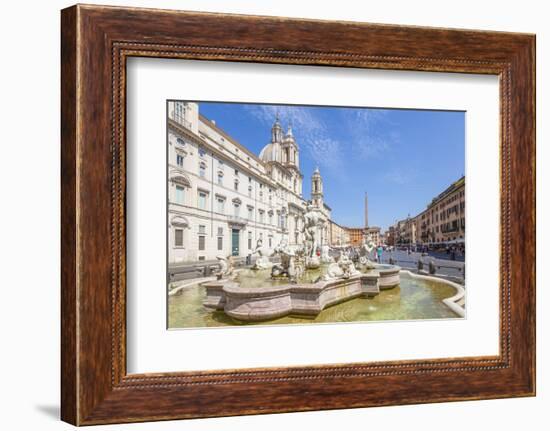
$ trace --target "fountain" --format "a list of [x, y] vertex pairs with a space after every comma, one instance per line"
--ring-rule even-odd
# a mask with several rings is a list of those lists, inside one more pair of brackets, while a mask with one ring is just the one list
[[264, 248], [262, 239], [258, 239], [256, 247], [254, 251], [251, 255], [258, 255], [258, 256], [252, 269], [257, 270], [272, 268], [272, 264], [267, 255], [267, 251]]
[[[215, 310], [222, 310], [229, 316], [240, 321], [260, 321], [278, 318], [288, 315], [316, 316], [326, 307], [359, 297], [372, 297], [378, 295], [381, 289], [387, 289], [400, 285], [399, 267], [392, 265], [376, 265], [368, 260], [368, 253], [375, 247], [370, 238], [360, 249], [359, 270], [347, 251], [340, 251], [337, 261], [329, 254], [333, 251], [328, 245], [320, 244], [319, 232], [326, 221], [313, 205], [308, 204], [304, 218], [302, 233], [305, 240], [301, 245], [289, 245], [284, 239], [274, 250], [273, 255], [279, 257], [279, 263], [272, 264], [262, 250], [261, 239], [257, 244], [255, 252], [259, 257], [252, 270], [234, 275], [227, 264], [218, 274], [218, 280], [202, 284], [206, 290], [205, 307]], [[272, 269], [267, 277], [265, 271], [270, 265]], [[227, 262], [220, 258], [220, 262]]]

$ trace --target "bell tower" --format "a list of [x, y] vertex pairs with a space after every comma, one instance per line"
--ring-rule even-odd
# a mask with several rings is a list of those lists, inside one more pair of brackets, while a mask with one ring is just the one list
[[292, 128], [290, 124], [289, 124], [287, 132], [284, 137], [282, 149], [283, 149], [283, 162], [285, 165], [293, 167], [299, 170], [299, 153], [298, 146], [293, 135]]
[[323, 184], [321, 175], [318, 166], [314, 172], [312, 176], [312, 180], [311, 193], [312, 202], [317, 208], [322, 208], [324, 203], [323, 200]]

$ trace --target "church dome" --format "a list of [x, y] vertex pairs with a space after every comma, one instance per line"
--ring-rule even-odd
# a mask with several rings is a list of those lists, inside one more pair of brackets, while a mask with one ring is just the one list
[[259, 156], [262, 161], [267, 162], [276, 161], [280, 161], [280, 144], [277, 142], [274, 142], [267, 144], [261, 151]]

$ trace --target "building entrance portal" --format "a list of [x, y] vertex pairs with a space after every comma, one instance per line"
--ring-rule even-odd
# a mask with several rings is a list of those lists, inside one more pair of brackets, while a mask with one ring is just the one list
[[232, 255], [234, 256], [238, 256], [239, 254], [239, 230], [237, 229], [232, 229]]

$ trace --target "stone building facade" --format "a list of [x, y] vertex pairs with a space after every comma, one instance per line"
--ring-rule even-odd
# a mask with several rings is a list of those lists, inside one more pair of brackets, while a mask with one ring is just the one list
[[426, 209], [414, 217], [409, 217], [398, 222], [388, 229], [396, 245], [405, 244], [433, 244], [451, 242], [464, 242], [465, 236], [465, 178], [464, 176], [453, 183], [437, 196], [428, 204]]
[[388, 227], [387, 231], [385, 233], [385, 243], [389, 246], [395, 246], [397, 243], [397, 238], [396, 227], [397, 226], [393, 225]]
[[417, 216], [417, 220], [420, 242], [425, 243], [440, 243], [452, 241], [463, 242], [465, 237], [465, 178], [464, 176], [453, 183], [446, 189], [432, 200], [425, 211]]
[[349, 236], [349, 239], [350, 245], [355, 247], [360, 246], [363, 244], [365, 232], [365, 228], [361, 227], [346, 227], [347, 232]]
[[346, 247], [350, 245], [350, 237], [347, 228], [344, 227], [331, 220], [329, 222], [329, 226], [330, 246], [339, 246]]
[[370, 227], [369, 227], [365, 230], [366, 234], [371, 236], [371, 238], [376, 245], [380, 245], [383, 244], [383, 236], [381, 233], [381, 228], [376, 226], [372, 226]]
[[[271, 250], [283, 241], [292, 244], [302, 244], [302, 224], [307, 202], [302, 195], [303, 175], [300, 169], [299, 149], [290, 126], [285, 133], [277, 117], [271, 129], [271, 139], [257, 156], [230, 136], [212, 121], [201, 115], [198, 103], [170, 101], [168, 105], [168, 225], [168, 247], [169, 263], [189, 262], [215, 259], [217, 255], [247, 256], [255, 249], [257, 241], [261, 239], [264, 247]], [[312, 193], [311, 200], [326, 221], [319, 234], [322, 244], [330, 244], [330, 228], [331, 210], [324, 202], [322, 177], [318, 169], [312, 175]]]

